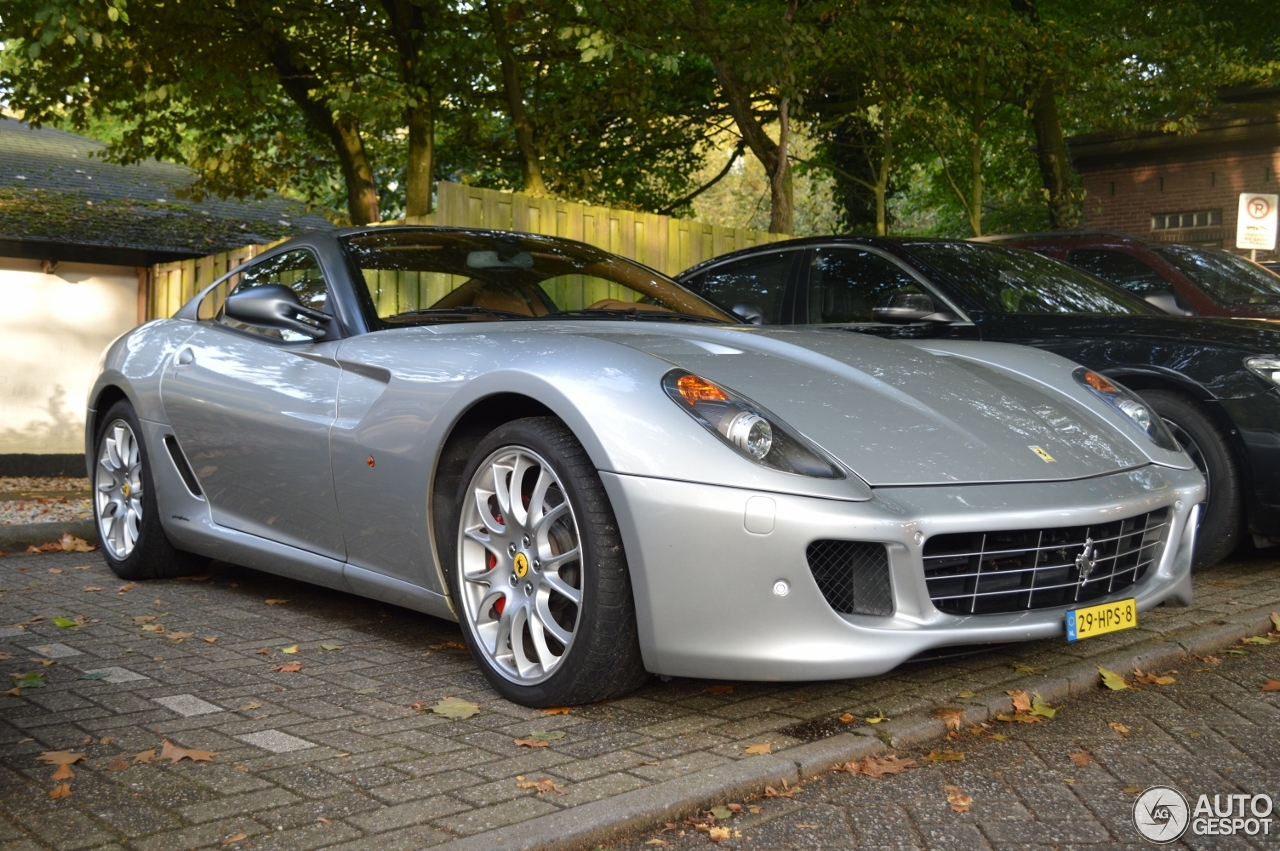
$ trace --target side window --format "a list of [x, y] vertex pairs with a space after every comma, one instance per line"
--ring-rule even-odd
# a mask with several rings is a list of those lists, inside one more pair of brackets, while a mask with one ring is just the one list
[[759, 313], [764, 318], [764, 324], [780, 324], [783, 299], [796, 249], [761, 253], [717, 266], [684, 284], [690, 289], [727, 310], [742, 306]]
[[1140, 295], [1168, 291], [1171, 287], [1157, 272], [1137, 257], [1121, 251], [1095, 249], [1076, 249], [1068, 252], [1068, 262], [1104, 280]]
[[927, 293], [915, 279], [895, 263], [875, 253], [853, 248], [820, 248], [815, 252], [810, 269], [810, 291], [809, 310], [811, 323], [869, 323], [874, 321], [873, 308], [899, 293]]
[[[316, 258], [309, 250], [296, 250], [277, 255], [253, 265], [228, 281], [228, 294], [258, 286], [273, 284], [281, 284], [292, 289], [302, 306], [324, 312], [328, 301], [328, 288]], [[215, 320], [225, 325], [287, 342], [295, 342], [309, 340], [308, 336], [289, 330], [271, 329], [247, 325], [225, 316], [220, 308]]]

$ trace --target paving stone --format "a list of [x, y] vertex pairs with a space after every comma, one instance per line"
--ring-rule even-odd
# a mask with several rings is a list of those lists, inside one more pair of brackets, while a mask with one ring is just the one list
[[269, 729], [258, 732], [239, 736], [240, 740], [254, 746], [276, 753], [284, 753], [316, 747], [315, 744], [276, 729]]
[[182, 694], [165, 697], [153, 698], [155, 702], [185, 717], [204, 715], [226, 711], [222, 707], [215, 705], [190, 694]]
[[131, 682], [145, 681], [152, 678], [122, 667], [113, 666], [104, 668], [85, 670], [85, 675], [106, 674], [106, 676], [97, 679], [102, 682], [116, 684]]
[[81, 651], [75, 649], [59, 642], [50, 644], [27, 648], [28, 651], [42, 655], [48, 658], [57, 659], [65, 658], [83, 655]]

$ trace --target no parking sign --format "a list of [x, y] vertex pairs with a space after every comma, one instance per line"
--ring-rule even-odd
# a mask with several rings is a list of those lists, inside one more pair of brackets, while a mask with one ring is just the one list
[[1239, 249], [1274, 250], [1276, 243], [1278, 196], [1274, 194], [1242, 193], [1239, 198], [1236, 244]]

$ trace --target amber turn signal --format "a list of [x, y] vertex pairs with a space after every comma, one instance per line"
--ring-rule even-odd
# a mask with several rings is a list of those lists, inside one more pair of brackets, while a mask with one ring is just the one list
[[1118, 393], [1116, 386], [1105, 377], [1096, 372], [1089, 370], [1084, 373], [1083, 377], [1083, 381], [1091, 387], [1099, 392], [1111, 394]]
[[692, 375], [684, 375], [678, 379], [676, 383], [677, 389], [681, 396], [691, 405], [706, 401], [728, 401], [729, 397], [724, 391], [715, 385], [705, 380]]

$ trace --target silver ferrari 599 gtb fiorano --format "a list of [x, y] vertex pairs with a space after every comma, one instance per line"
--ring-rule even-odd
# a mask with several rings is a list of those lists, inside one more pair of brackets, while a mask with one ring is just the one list
[[750, 326], [650, 269], [583, 244], [535, 235], [416, 227], [377, 227], [302, 237], [274, 248], [205, 289], [172, 318], [142, 324], [109, 347], [90, 397], [86, 445], [104, 554], [115, 573], [129, 580], [182, 574], [210, 556], [457, 620], [479, 666], [502, 695], [533, 707], [588, 702], [626, 693], [652, 674], [763, 680], [837, 678], [878, 674], [929, 648], [1061, 636], [1076, 640], [1133, 624], [1141, 612], [1167, 600], [1190, 603], [1190, 564], [1203, 481], [1156, 415], [1123, 387], [1057, 356], [1030, 348], [971, 342], [900, 342], [839, 332]]

